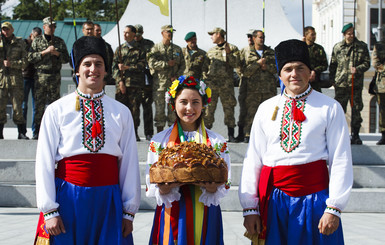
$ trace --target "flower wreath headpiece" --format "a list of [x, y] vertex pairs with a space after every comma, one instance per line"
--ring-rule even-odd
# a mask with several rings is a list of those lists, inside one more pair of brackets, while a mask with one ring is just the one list
[[202, 81], [200, 81], [191, 76], [180, 76], [178, 79], [173, 82], [170, 88], [168, 88], [166, 93], [165, 94], [165, 99], [167, 104], [169, 104], [172, 110], [175, 110], [175, 99], [177, 92], [183, 88], [193, 88], [197, 89], [203, 100], [203, 106], [206, 107], [211, 101], [211, 89]]

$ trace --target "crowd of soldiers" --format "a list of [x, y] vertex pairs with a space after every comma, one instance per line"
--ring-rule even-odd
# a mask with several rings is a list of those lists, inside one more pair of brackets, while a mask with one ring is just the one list
[[[204, 80], [212, 89], [212, 101], [205, 113], [205, 126], [211, 129], [215, 120], [214, 115], [219, 97], [223, 106], [224, 122], [228, 130], [228, 142], [248, 142], [253, 119], [259, 105], [264, 101], [276, 95], [279, 85], [274, 50], [265, 45], [264, 31], [251, 29], [246, 33], [248, 45], [241, 50], [226, 41], [226, 32], [218, 27], [209, 32], [214, 46], [206, 52], [198, 47], [196, 32], [190, 32], [185, 35], [186, 46], [182, 48], [172, 42], [173, 34], [176, 30], [170, 25], [161, 26], [161, 42], [155, 44], [150, 40], [143, 38], [143, 25], [126, 25], [123, 32], [125, 42], [114, 51], [106, 41], [107, 60], [107, 74], [104, 84], [116, 86], [116, 100], [129, 107], [133, 116], [137, 141], [141, 141], [137, 132], [140, 122], [140, 106], [143, 106], [144, 133], [146, 140], [150, 140], [154, 133], [154, 126], [158, 133], [175, 122], [175, 117], [170, 108], [166, 108], [165, 99], [165, 91], [178, 76], [185, 75]], [[29, 139], [26, 135], [26, 114], [29, 90], [32, 90], [33, 104], [32, 132], [33, 139], [37, 139], [45, 105], [54, 101], [60, 97], [60, 71], [63, 64], [70, 61], [66, 45], [62, 39], [54, 35], [56, 23], [48, 17], [43, 20], [43, 34], [35, 27], [27, 41], [14, 36], [12, 24], [8, 22], [1, 23], [2, 37], [0, 50], [3, 55], [0, 71], [1, 75], [0, 94], [0, 138], [3, 139], [3, 128], [6, 121], [6, 107], [9, 97], [13, 105], [13, 119], [19, 130], [19, 139]], [[343, 40], [334, 46], [329, 67], [329, 78], [335, 89], [335, 99], [340, 102], [346, 112], [348, 100], [352, 107], [351, 130], [352, 128], [351, 144], [362, 144], [359, 134], [362, 121], [360, 113], [363, 108], [362, 95], [364, 72], [370, 68], [370, 58], [367, 44], [357, 39], [354, 35], [353, 24], [347, 24], [342, 28]], [[312, 68], [310, 82], [313, 89], [321, 93], [321, 73], [328, 69], [328, 63], [325, 51], [321, 45], [315, 43], [316, 33], [313, 27], [309, 26], [304, 29], [303, 40], [308, 46]], [[377, 83], [375, 89], [380, 110], [380, 129], [382, 137], [378, 144], [385, 144], [385, 66], [385, 42], [377, 43], [373, 52], [373, 65], [377, 72]], [[96, 36], [101, 38], [101, 26], [88, 20], [83, 25], [82, 31], [85, 36]], [[234, 77], [240, 77], [238, 102], [240, 107], [239, 118], [237, 124], [234, 115], [234, 109], [237, 102], [233, 87], [238, 86]], [[155, 101], [155, 114], [153, 117], [152, 106]], [[234, 137], [236, 125], [238, 128], [238, 136]]]

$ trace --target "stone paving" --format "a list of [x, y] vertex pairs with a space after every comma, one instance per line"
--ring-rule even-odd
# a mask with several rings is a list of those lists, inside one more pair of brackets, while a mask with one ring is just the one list
[[[38, 216], [38, 211], [34, 208], [16, 208], [0, 207], [0, 245], [19, 245], [32, 244], [35, 234]], [[381, 245], [385, 244], [385, 237], [383, 232], [385, 225], [385, 213], [343, 213], [342, 220], [345, 239], [345, 244], [350, 245], [359, 245], [363, 244], [374, 245]], [[244, 230], [243, 225], [242, 212], [223, 212], [224, 230], [224, 240], [225, 244], [237, 245], [244, 244], [250, 244], [247, 239], [243, 237]], [[140, 245], [148, 244], [149, 235], [151, 230], [153, 215], [153, 211], [140, 210], [135, 219], [134, 224], [134, 240], [135, 244]]]

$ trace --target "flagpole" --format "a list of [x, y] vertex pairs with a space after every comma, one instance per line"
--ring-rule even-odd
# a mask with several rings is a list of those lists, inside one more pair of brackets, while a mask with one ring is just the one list
[[[118, 11], [117, 0], [115, 0], [115, 4], [116, 20], [118, 36], [118, 55], [119, 63], [122, 64], [121, 46], [120, 37], [119, 19]], [[121, 81], [123, 81], [123, 83], [125, 83], [124, 79], [124, 75], [122, 70], [119, 69], [119, 70]]]
[[304, 22], [305, 24], [304, 11], [304, 0], [302, 0], [302, 24], [303, 36], [305, 36], [305, 34], [304, 29], [305, 25]]
[[74, 2], [75, 1], [71, 0], [72, 2], [73, 17], [73, 23], [75, 36], [75, 40], [79, 39], [77, 38], [76, 23], [75, 13]]
[[225, 0], [225, 32], [226, 30], [225, 40], [228, 41], [228, 35], [227, 20], [227, 0]]
[[262, 5], [263, 3], [263, 27], [262, 31], [265, 33], [265, 0], [263, 0]]

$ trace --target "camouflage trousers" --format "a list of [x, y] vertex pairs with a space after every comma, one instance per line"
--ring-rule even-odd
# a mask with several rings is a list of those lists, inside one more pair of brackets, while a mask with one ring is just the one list
[[238, 127], [243, 128], [244, 128], [245, 124], [245, 120], [247, 115], [247, 110], [245, 102], [247, 93], [247, 83], [246, 79], [248, 78], [241, 78], [239, 87], [239, 91], [238, 100], [240, 111], [238, 121]]
[[38, 73], [35, 79], [35, 113], [34, 122], [36, 126], [36, 133], [38, 135], [41, 122], [45, 109], [46, 105], [50, 104], [60, 98], [60, 93], [61, 77], [60, 73], [56, 74], [50, 74]]
[[22, 105], [24, 97], [24, 90], [22, 84], [20, 85], [22, 86], [16, 86], [12, 85], [8, 82], [4, 81], [7, 79], [3, 79], [3, 82], [7, 83], [2, 85], [0, 89], [0, 124], [5, 124], [7, 121], [6, 111], [6, 107], [8, 103], [8, 101], [12, 101], [13, 113], [13, 118], [12, 118], [15, 124], [19, 125], [20, 124], [26, 124], [25, 120], [23, 116]]
[[140, 106], [142, 103], [143, 107], [144, 130], [145, 135], [153, 135], [153, 130], [152, 107], [152, 101], [151, 90], [150, 93], [150, 98], [148, 94], [149, 92], [141, 88], [135, 87], [127, 87], [125, 95], [119, 92], [115, 95], [115, 99], [125, 105], [130, 109], [133, 119], [136, 130], [140, 124]]
[[[172, 84], [170, 79], [166, 80], [164, 80], [158, 81], [160, 80], [154, 78], [153, 83], [153, 99], [155, 103], [155, 115], [154, 119], [155, 123], [155, 127], [163, 127], [167, 124], [165, 123], [168, 122], [168, 126], [170, 126], [175, 122], [176, 118], [176, 117], [175, 113], [171, 111], [171, 109], [167, 104], [166, 106], [165, 97], [165, 93], [167, 90], [171, 85]], [[167, 117], [165, 110], [167, 105]]]
[[[355, 129], [359, 129], [363, 120], [361, 116], [361, 112], [363, 108], [362, 93], [362, 88], [358, 89], [353, 90], [353, 104], [352, 111], [351, 126], [352, 130]], [[350, 104], [351, 96], [351, 87], [335, 87], [335, 100], [337, 100], [341, 105], [345, 113], [346, 113], [348, 101]]]
[[144, 134], [147, 135], [152, 135], [154, 134], [153, 123], [153, 116], [152, 105], [153, 101], [152, 88], [151, 86], [145, 86], [145, 87], [142, 92], [141, 101], [141, 102], [143, 109], [144, 130]]
[[208, 106], [205, 117], [205, 124], [207, 128], [211, 129], [215, 120], [214, 116], [218, 101], [219, 97], [223, 106], [224, 116], [224, 123], [227, 127], [234, 128], [235, 126], [234, 108], [237, 102], [234, 93], [234, 86], [232, 78], [223, 78], [216, 81], [207, 81], [208, 85], [212, 90], [212, 95], [211, 102]]
[[380, 132], [384, 132], [385, 130], [385, 93], [377, 93], [376, 95], [378, 106], [379, 104], [379, 130]]
[[[269, 93], [248, 93], [246, 97], [245, 103], [246, 107], [247, 115], [245, 119], [245, 125], [244, 130], [245, 136], [249, 137], [250, 135], [252, 125], [255, 115], [260, 104], [266, 100], [275, 96], [275, 94]], [[271, 114], [272, 116], [273, 112], [272, 110]], [[267, 115], [267, 119], [269, 116], [271, 115]]]

